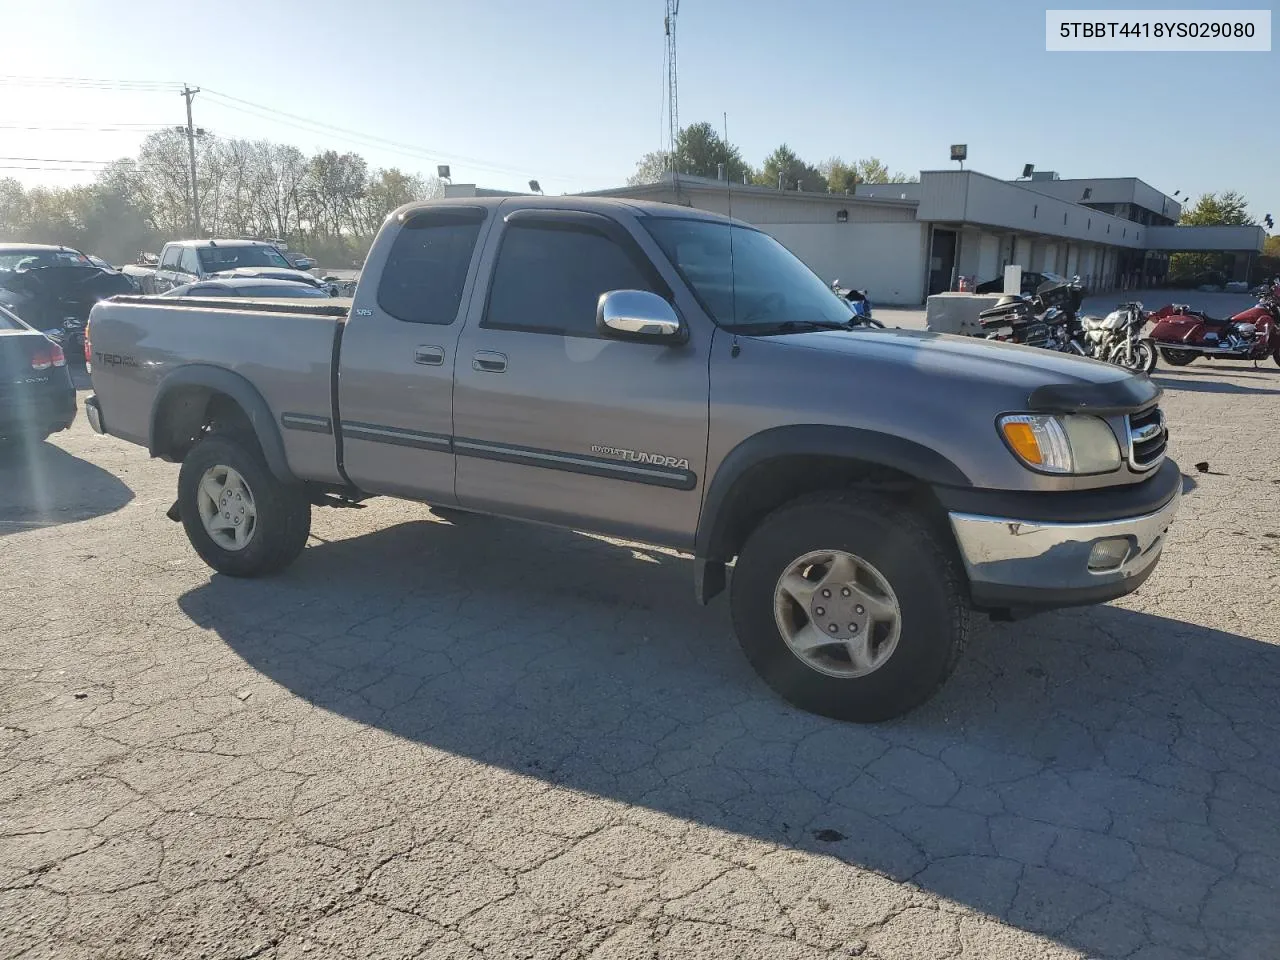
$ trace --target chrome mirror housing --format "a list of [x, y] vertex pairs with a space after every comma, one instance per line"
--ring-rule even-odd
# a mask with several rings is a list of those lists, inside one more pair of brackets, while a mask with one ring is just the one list
[[673, 306], [661, 296], [648, 291], [630, 290], [613, 290], [600, 295], [597, 307], [597, 330], [609, 338], [650, 342], [683, 343], [687, 338], [687, 334]]

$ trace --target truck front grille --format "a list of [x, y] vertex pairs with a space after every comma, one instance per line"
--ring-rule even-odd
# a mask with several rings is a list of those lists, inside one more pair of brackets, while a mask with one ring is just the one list
[[1156, 467], [1164, 460], [1168, 441], [1168, 433], [1163, 412], [1158, 406], [1153, 406], [1145, 410], [1127, 417], [1127, 429], [1129, 445], [1128, 456], [1130, 465], [1134, 470], [1146, 472]]

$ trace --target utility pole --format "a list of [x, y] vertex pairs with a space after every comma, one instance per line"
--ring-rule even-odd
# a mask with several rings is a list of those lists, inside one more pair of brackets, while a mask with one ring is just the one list
[[668, 116], [671, 172], [676, 202], [680, 200], [679, 166], [678, 161], [678, 143], [679, 133], [677, 67], [676, 62], [676, 20], [678, 13], [680, 0], [666, 0], [666, 14], [664, 18], [664, 29], [666, 41]]
[[186, 130], [189, 152], [189, 168], [192, 224], [197, 238], [201, 235], [201, 229], [197, 188], [197, 174], [195, 148], [196, 130], [193, 124], [192, 111], [192, 102], [195, 95], [200, 92], [200, 88], [189, 88], [185, 83], [182, 92], [186, 106], [187, 123]]

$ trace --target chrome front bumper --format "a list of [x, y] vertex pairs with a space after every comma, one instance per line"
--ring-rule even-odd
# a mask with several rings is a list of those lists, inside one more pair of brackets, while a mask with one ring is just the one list
[[[1032, 522], [1010, 518], [951, 513], [949, 518], [970, 582], [974, 603], [980, 607], [1052, 607], [1103, 602], [1135, 591], [1152, 572], [1160, 556], [1167, 531], [1177, 511], [1182, 493], [1177, 487], [1172, 498], [1158, 510], [1146, 515], [1102, 522], [1080, 524]], [[1094, 546], [1104, 541], [1126, 539], [1129, 545], [1122, 562], [1107, 569], [1090, 569], [1090, 561]]]

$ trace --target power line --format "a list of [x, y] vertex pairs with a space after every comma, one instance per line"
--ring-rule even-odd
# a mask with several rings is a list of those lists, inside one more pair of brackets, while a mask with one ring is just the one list
[[99, 173], [104, 172], [102, 167], [64, 166], [31, 166], [0, 164], [0, 170], [16, 170], [33, 171], [56, 172], [90, 172]]
[[[296, 128], [315, 135], [320, 134], [368, 148], [381, 149], [415, 159], [434, 161], [446, 160], [470, 165], [488, 171], [523, 176], [530, 172], [530, 168], [519, 168], [496, 163], [470, 156], [431, 149], [366, 133], [323, 121], [315, 120], [206, 88], [202, 91], [211, 98], [210, 103], [260, 119]], [[130, 92], [182, 92], [189, 89], [175, 82], [136, 80], [117, 80], [77, 77], [52, 77], [17, 75], [0, 75], [0, 84], [106, 90]], [[567, 182], [591, 178], [581, 174], [543, 174], [541, 178]], [[111, 126], [78, 128], [66, 127], [68, 131], [79, 129], [90, 130], [125, 129], [134, 125], [116, 124]], [[4, 129], [65, 129], [32, 127], [15, 125], [0, 127]], [[153, 125], [155, 129], [163, 129], [169, 125]], [[153, 126], [139, 124], [138, 129]]]
[[31, 86], [125, 90], [134, 90], [142, 92], [176, 90], [180, 85], [172, 82], [127, 80], [110, 80], [89, 78], [12, 75], [0, 75], [0, 84], [6, 84]]
[[[400, 153], [417, 158], [436, 161], [445, 160], [464, 163], [487, 170], [524, 176], [530, 172], [529, 168], [517, 168], [494, 163], [475, 157], [427, 148], [362, 132], [321, 121], [311, 119], [206, 88], [204, 92], [219, 101], [220, 106], [300, 128], [312, 133], [343, 134], [350, 142]], [[580, 174], [567, 175], [543, 174], [544, 179], [568, 181], [589, 179]], [[245, 107], [262, 113], [253, 113]], [[277, 117], [288, 118], [281, 121]]]
[[95, 164], [110, 164], [117, 161], [112, 161], [80, 159], [39, 158], [29, 157], [0, 157], [0, 160], [7, 161], [25, 162], [56, 163]]
[[78, 125], [35, 125], [13, 124], [0, 124], [0, 129], [40, 131], [45, 132], [90, 132], [111, 131], [148, 132], [169, 128], [170, 124], [117, 123], [117, 124], [98, 126], [86, 124]]

